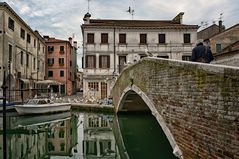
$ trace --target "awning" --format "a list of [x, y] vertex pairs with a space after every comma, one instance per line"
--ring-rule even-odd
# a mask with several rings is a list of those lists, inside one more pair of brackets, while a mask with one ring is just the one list
[[25, 83], [25, 84], [29, 84], [30, 82], [30, 80], [28, 79], [20, 78], [19, 80]]
[[63, 84], [59, 82], [54, 80], [43, 80], [41, 81], [37, 81], [36, 84], [42, 84], [55, 85], [59, 85]]

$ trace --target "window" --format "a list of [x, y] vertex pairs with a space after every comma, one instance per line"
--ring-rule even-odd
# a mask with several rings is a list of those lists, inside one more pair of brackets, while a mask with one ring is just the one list
[[64, 65], [64, 58], [59, 58], [59, 65]]
[[98, 82], [88, 82], [88, 89], [94, 91], [98, 91], [99, 90], [99, 86]]
[[[39, 72], [39, 67], [41, 63], [39, 59], [37, 62], [37, 69]], [[43, 70], [42, 66], [41, 69], [42, 70]], [[41, 64], [44, 65], [44, 63]], [[54, 59], [53, 60], [54, 62]]]
[[146, 44], [147, 42], [147, 34], [140, 34], [140, 44]]
[[34, 39], [34, 48], [36, 48], [36, 39]]
[[189, 56], [183, 55], [182, 58], [183, 61], [191, 61], [191, 56]]
[[48, 131], [47, 136], [48, 134], [48, 138], [54, 138], [54, 132], [50, 131]]
[[40, 46], [41, 48], [39, 41], [38, 43], [38, 49], [40, 52]]
[[216, 44], [216, 53], [221, 53], [221, 44]]
[[147, 55], [140, 55], [140, 59], [145, 58], [143, 57], [147, 57]]
[[62, 143], [60, 145], [60, 151], [64, 151], [65, 149], [65, 145], [66, 144]]
[[33, 68], [35, 71], [36, 67], [36, 58], [34, 56], [33, 63]]
[[48, 52], [50, 53], [54, 51], [54, 46], [48, 46]]
[[65, 122], [63, 120], [60, 125], [61, 126], [65, 126]]
[[48, 66], [52, 66], [54, 63], [54, 58], [48, 58]]
[[159, 34], [159, 44], [165, 44], [165, 34]]
[[87, 43], [92, 44], [94, 43], [94, 33], [88, 33], [87, 36]]
[[103, 55], [99, 56], [99, 68], [110, 68], [110, 56], [106, 55]]
[[119, 34], [119, 44], [126, 44], [126, 34]]
[[30, 43], [31, 43], [31, 37], [28, 33], [27, 35], [27, 42]]
[[55, 149], [54, 144], [53, 146], [52, 142], [48, 142], [48, 151], [54, 151]]
[[48, 77], [53, 77], [53, 71], [48, 71]]
[[184, 34], [184, 42], [185, 44], [188, 43], [186, 44], [191, 43], [190, 34]]
[[25, 30], [21, 28], [20, 35], [21, 38], [24, 39], [25, 39]]
[[12, 61], [12, 45], [9, 44], [9, 62]]
[[86, 58], [86, 68], [96, 68], [96, 56], [94, 55], [87, 55]]
[[99, 127], [99, 118], [97, 117], [90, 117], [88, 121], [88, 126], [91, 127]]
[[156, 56], [159, 58], [163, 58], [168, 59], [170, 57], [166, 55], [164, 56]]
[[9, 17], [8, 20], [8, 28], [12, 30], [13, 32], [14, 30], [14, 24], [15, 26], [14, 21], [13, 19]]
[[29, 67], [29, 54], [26, 54], [26, 66]]
[[21, 51], [20, 58], [20, 62], [22, 66], [23, 64], [23, 51]]
[[65, 134], [64, 130], [60, 130], [59, 133], [59, 138], [64, 138], [64, 134]]
[[101, 43], [106, 44], [108, 43], [108, 33], [102, 33], [101, 36]]
[[60, 77], [64, 77], [64, 71], [62, 69], [60, 72]]
[[64, 46], [60, 46], [60, 52], [63, 53], [64, 51]]

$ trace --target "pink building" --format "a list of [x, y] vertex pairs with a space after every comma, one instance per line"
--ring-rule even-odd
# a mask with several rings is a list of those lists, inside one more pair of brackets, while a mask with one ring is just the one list
[[48, 36], [44, 36], [45, 42], [47, 47], [46, 62], [46, 76], [48, 80], [52, 80], [56, 81], [60, 83], [60, 85], [51, 85], [52, 89], [54, 93], [60, 93], [60, 95], [71, 95], [75, 93], [76, 91], [76, 84], [75, 80], [76, 74], [76, 52], [77, 48], [76, 43], [75, 41], [73, 46], [72, 42], [72, 38], [69, 38], [69, 41], [52, 38]]

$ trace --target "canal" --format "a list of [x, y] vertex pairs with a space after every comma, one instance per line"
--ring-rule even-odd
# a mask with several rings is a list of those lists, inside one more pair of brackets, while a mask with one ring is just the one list
[[[133, 159], [174, 159], [173, 151], [162, 130], [154, 117], [150, 114], [122, 114], [118, 115], [77, 112], [67, 112], [55, 114], [34, 116], [18, 116], [15, 114], [8, 115], [7, 120], [7, 159], [89, 159], [93, 158], [112, 159], [128, 158]], [[3, 159], [2, 134], [2, 124], [1, 126], [1, 133], [0, 150], [1, 152], [0, 159]]]

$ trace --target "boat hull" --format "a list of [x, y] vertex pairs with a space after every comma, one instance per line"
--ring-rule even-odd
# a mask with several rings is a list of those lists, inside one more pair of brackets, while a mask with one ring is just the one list
[[71, 104], [69, 103], [60, 103], [58, 104], [42, 105], [15, 105], [15, 108], [19, 115], [36, 114], [40, 114], [51, 113], [58, 112], [69, 111], [71, 108]]

